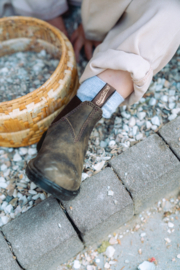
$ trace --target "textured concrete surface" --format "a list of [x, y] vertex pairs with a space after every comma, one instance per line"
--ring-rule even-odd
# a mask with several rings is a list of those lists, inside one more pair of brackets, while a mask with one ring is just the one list
[[[180, 255], [180, 213], [179, 211], [169, 216], [169, 220], [174, 224], [174, 228], [169, 230], [168, 223], [164, 221], [164, 210], [157, 211], [157, 204], [153, 204], [151, 208], [146, 211], [135, 217], [124, 226], [117, 230], [116, 233], [121, 242], [121, 244], [114, 245], [115, 250], [113, 264], [110, 268], [112, 270], [137, 270], [137, 267], [144, 261], [146, 261], [150, 258], [154, 257], [157, 261], [157, 265], [155, 266], [155, 270], [180, 270], [180, 259], [176, 256]], [[105, 269], [104, 266], [107, 260], [106, 256], [99, 254], [98, 259], [101, 259], [96, 265], [102, 269]], [[139, 226], [139, 229], [135, 230], [135, 226]], [[144, 235], [142, 238], [142, 234]]]
[[16, 260], [13, 259], [13, 255], [8, 245], [0, 231], [0, 270], [19, 270], [21, 269], [17, 263]]
[[[128, 193], [123, 186], [121, 182], [114, 173], [111, 168], [106, 168], [101, 172], [86, 180], [82, 184], [80, 193], [73, 201], [67, 202], [64, 201], [63, 203], [69, 215], [81, 233], [86, 246], [97, 242], [106, 236], [111, 232], [119, 227], [130, 219], [133, 215], [133, 203]], [[111, 194], [112, 190], [112, 196], [107, 194]]]
[[58, 265], [66, 261], [74, 256], [83, 249], [83, 246], [69, 221], [57, 202], [54, 198], [51, 197], [39, 204], [5, 226], [3, 228], [3, 233], [11, 244], [15, 255], [16, 255], [21, 266], [27, 270], [56, 270]]
[[143, 141], [132, 147], [128, 150], [114, 159], [110, 161], [110, 165], [112, 166], [117, 174], [131, 194], [133, 199], [135, 209], [135, 213], [138, 213], [144, 209], [152, 205], [154, 202], [176, 189], [180, 186], [180, 163], [176, 157], [162, 139], [156, 134], [154, 134]]
[[170, 122], [162, 127], [159, 131], [159, 133], [168, 144], [180, 160], [180, 116], [173, 121]]

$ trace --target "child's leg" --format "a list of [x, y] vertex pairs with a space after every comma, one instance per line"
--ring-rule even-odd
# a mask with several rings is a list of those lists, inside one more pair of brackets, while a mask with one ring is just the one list
[[119, 105], [124, 102], [124, 99], [128, 97], [134, 90], [133, 89], [133, 84], [132, 79], [129, 73], [125, 71], [108, 69], [101, 73], [97, 76], [94, 76], [84, 81], [80, 86], [77, 92], [77, 94], [78, 98], [82, 101], [92, 101], [93, 99], [98, 93], [101, 89], [107, 83], [112, 86], [116, 90], [106, 103], [102, 108], [103, 116], [105, 118], [110, 118], [111, 116], [116, 110]]
[[132, 79], [130, 75], [131, 74], [126, 71], [118, 70], [107, 69], [98, 75], [98, 77], [115, 88], [118, 93], [125, 99], [134, 91], [133, 87], [133, 83]]
[[[131, 105], [139, 100], [147, 90], [154, 74], [161, 70], [169, 61], [176, 51], [180, 43], [180, 0], [170, 0], [133, 0], [126, 10], [118, 23], [108, 34], [102, 44], [97, 47], [92, 58], [89, 62], [80, 80], [80, 83], [93, 76], [97, 75], [105, 81], [109, 81], [109, 74], [104, 70], [124, 71], [128, 72], [132, 79], [134, 91], [129, 96], [128, 93], [123, 104]], [[118, 84], [120, 87], [122, 78], [120, 72], [116, 82], [116, 88], [118, 91]], [[120, 91], [125, 91], [121, 88], [119, 93], [124, 94]]]

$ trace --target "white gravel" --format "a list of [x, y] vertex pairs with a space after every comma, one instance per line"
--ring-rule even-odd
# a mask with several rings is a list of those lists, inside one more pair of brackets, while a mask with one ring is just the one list
[[47, 81], [56, 68], [60, 60], [54, 58], [44, 50], [40, 51], [42, 52], [37, 53], [32, 51], [24, 52], [18, 52], [10, 55], [6, 55], [0, 58], [0, 101], [8, 101], [27, 94], [33, 91], [38, 88]]

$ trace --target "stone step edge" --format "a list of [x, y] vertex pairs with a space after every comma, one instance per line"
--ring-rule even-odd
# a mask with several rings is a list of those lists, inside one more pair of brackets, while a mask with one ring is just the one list
[[[78, 229], [77, 230], [76, 227], [73, 222], [69, 217], [70, 216], [66, 215], [71, 224], [75, 230], [77, 234], [79, 239], [82, 243], [84, 246], [84, 248], [82, 251], [87, 249], [88, 247], [87, 248], [82, 240], [82, 238]], [[11, 252], [12, 256], [16, 257], [13, 252], [12, 248], [9, 241], [5, 238], [1, 229], [0, 228], [0, 232], [3, 236], [9, 247], [9, 249]], [[25, 270], [20, 264], [17, 259], [17, 257], [15, 260], [19, 267], [23, 270]], [[169, 194], [169, 195], [175, 191], [173, 189]], [[134, 214], [132, 218], [138, 215], [136, 214]], [[125, 223], [127, 223], [131, 220], [129, 220]], [[126, 189], [129, 194], [130, 194], [128, 190]], [[58, 202], [59, 204], [59, 201], [55, 198]], [[3, 227], [6, 226], [5, 224]], [[166, 196], [168, 196], [167, 194]], [[180, 192], [180, 189], [179, 190]], [[77, 231], [78, 230], [78, 233]], [[103, 242], [103, 239], [102, 240]]]
[[[10, 242], [8, 241], [3, 233], [3, 232], [0, 227], [0, 233], [3, 237], [8, 246], [13, 258], [16, 262], [20, 269], [25, 270], [21, 265], [17, 259], [17, 257], [16, 257], [14, 253]], [[3, 228], [5, 226], [4, 224]], [[14, 259], [15, 257], [16, 259]]]
[[[83, 243], [81, 235], [78, 229], [69, 216], [63, 208], [63, 210], [64, 212], [69, 221], [75, 230], [79, 239], [82, 243], [84, 245], [84, 249], [88, 248], [86, 247], [85, 247], [84, 243]], [[114, 170], [112, 166], [111, 167], [109, 163], [108, 162], [108, 167], [110, 167], [116, 175], [123, 185], [130, 196], [132, 200], [133, 202], [133, 200], [132, 196], [130, 192], [125, 186], [117, 174]], [[164, 139], [159, 133], [160, 132], [155, 133], [153, 134], [157, 134], [167, 145], [173, 154], [173, 156], [174, 154], [179, 161], [180, 161], [178, 157], [176, 156], [174, 152], [168, 144]], [[24, 270], [17, 260], [16, 259], [17, 264]], [[10, 249], [10, 250], [12, 254], [12, 256], [14, 256], [13, 252], [14, 251]], [[170, 194], [176, 190], [172, 190], [169, 194]], [[0, 227], [0, 233], [2, 233], [2, 229]], [[59, 200], [55, 198], [58, 202], [59, 204], [60, 202]], [[5, 239], [7, 243], [9, 243], [7, 239]], [[137, 214], [137, 213], [133, 215], [134, 216], [138, 215]], [[178, 185], [178, 191], [180, 187]], [[1, 227], [7, 226], [5, 225]], [[129, 221], [128, 219], [127, 223]], [[166, 195], [167, 197], [167, 194]], [[8, 245], [9, 247], [9, 244]]]

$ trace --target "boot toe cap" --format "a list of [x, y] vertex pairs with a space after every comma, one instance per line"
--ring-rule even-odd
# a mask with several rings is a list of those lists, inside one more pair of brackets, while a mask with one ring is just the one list
[[55, 162], [57, 161], [52, 161], [47, 163], [49, 164], [45, 164], [44, 162], [40, 162], [40, 160], [37, 160], [37, 163], [34, 159], [34, 165], [40, 172], [43, 177], [54, 183], [59, 186], [67, 190], [71, 191], [75, 191], [79, 189], [81, 181], [81, 174], [79, 174], [76, 168], [74, 168], [73, 164], [68, 164], [61, 161]]

